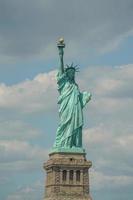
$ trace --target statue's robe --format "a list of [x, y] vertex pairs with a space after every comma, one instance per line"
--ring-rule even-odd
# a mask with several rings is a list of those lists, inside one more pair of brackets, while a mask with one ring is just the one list
[[89, 95], [91, 94], [86, 92], [80, 93], [78, 86], [75, 82], [76, 81], [69, 81], [68, 77], [67, 77], [66, 73], [61, 74], [58, 72], [57, 76], [57, 80], [59, 95], [58, 104], [60, 105], [59, 112], [60, 123], [59, 124], [56, 135], [56, 140], [54, 146], [55, 147], [63, 148], [82, 147], [82, 136], [83, 118], [83, 113], [82, 109], [86, 104], [91, 95]]

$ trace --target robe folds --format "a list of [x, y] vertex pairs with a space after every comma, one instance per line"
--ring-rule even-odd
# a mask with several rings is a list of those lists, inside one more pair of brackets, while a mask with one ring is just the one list
[[54, 147], [57, 147], [62, 148], [60, 147], [67, 148], [78, 147], [82, 147], [82, 137], [83, 117], [83, 108], [90, 99], [91, 96], [90, 93], [86, 92], [81, 93], [79, 90], [78, 85], [74, 82], [76, 81], [70, 81], [67, 76], [65, 72], [61, 75], [58, 71], [57, 78], [57, 82], [59, 94], [58, 102], [59, 106], [59, 115], [60, 121], [57, 129], [55, 142]]

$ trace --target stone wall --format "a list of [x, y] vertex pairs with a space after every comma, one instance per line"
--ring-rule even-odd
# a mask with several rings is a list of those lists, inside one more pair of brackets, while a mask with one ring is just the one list
[[46, 175], [45, 196], [44, 200], [55, 200], [53, 199], [59, 200], [63, 200], [74, 199], [78, 200], [79, 198], [83, 200], [89, 200], [91, 199], [89, 193], [89, 169], [92, 165], [91, 161], [87, 161], [86, 158], [85, 154], [81, 153], [80, 154], [76, 153], [52, 153], [54, 154], [50, 154], [49, 159], [44, 165], [44, 167], [46, 171]]

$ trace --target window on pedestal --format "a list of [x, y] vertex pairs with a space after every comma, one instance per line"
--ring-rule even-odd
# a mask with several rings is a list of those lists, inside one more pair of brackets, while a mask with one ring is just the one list
[[70, 170], [69, 175], [69, 176], [70, 181], [74, 181], [73, 180], [74, 173], [73, 170]]
[[80, 182], [80, 170], [77, 170], [76, 173], [76, 181], [79, 182]]
[[65, 170], [63, 170], [62, 180], [65, 181], [66, 181], [67, 177], [67, 171]]

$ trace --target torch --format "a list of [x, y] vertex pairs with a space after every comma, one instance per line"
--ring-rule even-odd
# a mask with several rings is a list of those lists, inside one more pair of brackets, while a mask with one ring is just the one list
[[65, 46], [64, 39], [62, 38], [60, 38], [57, 44], [58, 49], [59, 51], [60, 63], [62, 74], [64, 71], [64, 66], [63, 57], [64, 53], [63, 48], [65, 48]]

